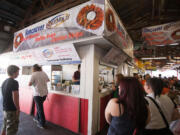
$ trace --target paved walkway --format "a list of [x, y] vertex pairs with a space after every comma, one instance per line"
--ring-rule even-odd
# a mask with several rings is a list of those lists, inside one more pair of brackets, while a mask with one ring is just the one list
[[73, 133], [70, 131], [61, 127], [55, 125], [50, 123], [47, 123], [47, 127], [46, 129], [42, 129], [38, 128], [36, 124], [33, 120], [33, 117], [21, 112], [20, 115], [20, 121], [18, 133], [17, 135], [78, 135], [74, 133]]

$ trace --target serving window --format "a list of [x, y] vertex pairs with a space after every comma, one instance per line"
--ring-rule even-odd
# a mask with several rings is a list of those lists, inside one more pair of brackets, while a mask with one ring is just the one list
[[76, 85], [72, 82], [72, 78], [74, 74], [74, 72], [78, 70], [78, 65], [76, 64], [72, 64], [70, 65], [54, 65], [44, 66], [42, 67], [43, 71], [45, 71], [47, 73], [50, 80], [50, 83], [48, 84], [48, 88], [50, 91], [59, 92], [75, 94], [79, 94], [80, 92], [80, 85]]

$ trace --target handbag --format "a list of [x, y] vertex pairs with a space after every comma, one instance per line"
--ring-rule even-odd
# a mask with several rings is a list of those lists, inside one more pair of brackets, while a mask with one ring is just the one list
[[166, 134], [167, 132], [167, 135], [175, 135], [173, 133], [169, 128], [169, 124], [164, 115], [160, 107], [155, 100], [151, 97], [147, 96], [155, 105], [158, 109], [160, 114], [161, 114], [161, 116], [166, 126], [167, 130]]

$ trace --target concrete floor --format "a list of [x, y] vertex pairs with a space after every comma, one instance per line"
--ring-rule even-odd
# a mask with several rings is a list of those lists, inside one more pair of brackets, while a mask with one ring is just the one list
[[74, 133], [73, 133], [70, 131], [61, 127], [55, 125], [50, 123], [47, 123], [47, 127], [46, 129], [42, 129], [38, 128], [36, 124], [33, 120], [33, 117], [21, 112], [20, 115], [20, 121], [18, 133], [17, 135], [79, 135]]
[[38, 128], [36, 124], [33, 120], [33, 117], [25, 114], [23, 113], [21, 113], [20, 116], [20, 123], [19, 128], [18, 135], [77, 135], [77, 134], [70, 132], [70, 131], [63, 128], [50, 123], [47, 123], [47, 127], [46, 129], [42, 129]]

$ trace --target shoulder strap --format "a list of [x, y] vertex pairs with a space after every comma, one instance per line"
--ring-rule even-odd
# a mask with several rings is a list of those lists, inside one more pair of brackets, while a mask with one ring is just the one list
[[177, 108], [177, 105], [173, 99], [169, 97], [173, 104], [174, 104], [174, 108]]
[[155, 100], [151, 97], [147, 96], [150, 100], [152, 100], [154, 104], [155, 104], [159, 111], [164, 121], [164, 123], [165, 123], [167, 128], [169, 128], [169, 126], [168, 122], [165, 117], [160, 107]]

